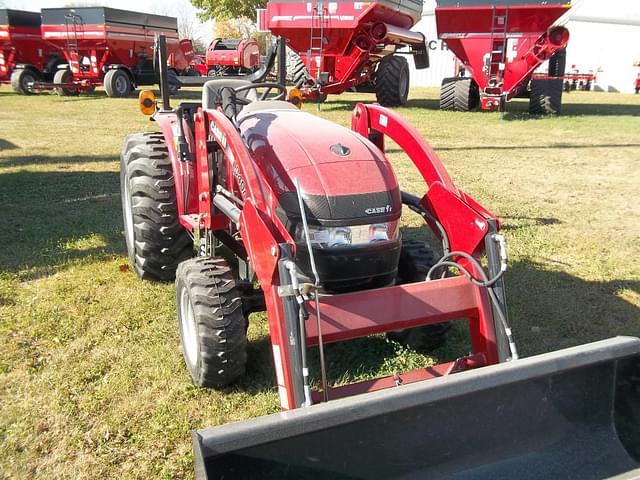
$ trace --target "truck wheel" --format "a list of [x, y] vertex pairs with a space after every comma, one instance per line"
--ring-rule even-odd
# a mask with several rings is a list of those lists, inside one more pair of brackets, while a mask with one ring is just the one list
[[[54, 76], [53, 84], [60, 84], [71, 83], [73, 80], [73, 75], [71, 71], [66, 69], [60, 69], [62, 70], [57, 70]], [[78, 91], [74, 89], [62, 88], [56, 88], [55, 91], [60, 96], [70, 96], [77, 95]]]
[[454, 110], [455, 106], [455, 101], [456, 85], [459, 77], [452, 77], [450, 78], [445, 78], [442, 80], [440, 92], [440, 109], [443, 110], [450, 111]]
[[120, 98], [127, 97], [132, 92], [132, 84], [129, 75], [122, 69], [108, 70], [104, 78], [104, 87], [108, 96], [114, 98]]
[[455, 82], [454, 87], [454, 109], [457, 111], [461, 111], [465, 112], [477, 108], [480, 101], [480, 97], [478, 87], [475, 81], [470, 78], [462, 78]]
[[379, 104], [388, 107], [394, 107], [401, 106], [406, 104], [409, 90], [409, 68], [407, 60], [403, 57], [392, 55], [386, 55], [379, 63], [376, 73], [376, 97]]
[[30, 95], [33, 93], [30, 87], [31, 83], [38, 81], [38, 75], [32, 70], [28, 68], [20, 68], [14, 70], [11, 75], [10, 80], [12, 88], [15, 92], [21, 94], [26, 95]]
[[176, 300], [181, 341], [185, 362], [195, 384], [201, 387], [222, 387], [231, 383], [244, 375], [247, 357], [246, 350], [246, 335], [247, 321], [243, 313], [241, 292], [237, 287], [229, 266], [225, 259], [200, 257], [187, 260], [179, 265], [176, 275]]
[[535, 78], [531, 80], [531, 91], [529, 107], [530, 114], [559, 114], [561, 111], [561, 103], [563, 88], [563, 78]]
[[173, 281], [178, 263], [191, 257], [193, 253], [193, 243], [187, 232], [179, 223], [173, 172], [163, 136], [159, 133], [145, 133], [126, 136], [123, 144], [120, 169], [121, 193], [126, 242], [129, 259], [139, 278], [160, 281]]
[[[403, 284], [424, 281], [429, 270], [439, 260], [440, 256], [424, 242], [416, 240], [405, 240], [402, 244], [402, 248], [398, 268], [397, 284]], [[387, 333], [387, 338], [418, 351], [428, 353], [442, 345], [446, 340], [447, 334], [451, 327], [451, 322], [442, 323]]]

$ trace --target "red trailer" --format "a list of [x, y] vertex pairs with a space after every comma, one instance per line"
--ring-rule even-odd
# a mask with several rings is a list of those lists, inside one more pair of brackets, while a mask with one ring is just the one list
[[312, 2], [277, 0], [270, 0], [265, 11], [259, 12], [259, 23], [276, 35], [286, 38], [290, 48], [300, 56], [300, 60], [292, 71], [294, 82], [306, 98], [322, 98], [328, 94], [338, 94], [355, 87], [375, 92], [379, 103], [386, 106], [398, 106], [406, 103], [409, 85], [409, 70], [407, 60], [402, 56], [393, 54], [401, 47], [409, 47], [408, 54], [413, 55], [416, 68], [428, 68], [428, 54], [423, 34], [409, 30], [422, 16], [422, 1], [416, 0], [357, 2], [340, 0], [333, 2], [316, 1]]
[[217, 38], [212, 41], [207, 50], [206, 57], [206, 61], [208, 69], [207, 73], [209, 76], [230, 75], [241, 75], [250, 73], [258, 67], [260, 63], [260, 55], [258, 43], [255, 39], [225, 39]]
[[[440, 105], [442, 109], [465, 111], [479, 107], [485, 110], [503, 110], [506, 102], [517, 96], [530, 95], [530, 112], [535, 113], [558, 113], [560, 109], [565, 61], [565, 47], [569, 38], [569, 32], [565, 27], [554, 24], [571, 8], [568, 0], [438, 0], [435, 14], [439, 38], [443, 39], [449, 48], [460, 60], [468, 77], [460, 75], [442, 80]], [[547, 76], [532, 78], [533, 72], [549, 59], [549, 72]]]
[[[28, 84], [40, 80], [51, 81], [54, 74], [59, 64], [64, 63], [62, 59], [60, 49], [48, 42], [42, 40], [40, 32], [41, 18], [40, 13], [7, 9], [0, 9], [0, 83], [11, 83], [13, 88], [17, 93], [29, 94]], [[16, 70], [17, 65], [21, 65], [20, 69]], [[16, 74], [12, 75], [15, 70]]]
[[182, 45], [178, 40], [177, 22], [176, 18], [100, 7], [83, 7], [79, 8], [56, 8], [42, 9], [42, 38], [58, 47], [62, 51], [66, 65], [54, 74], [53, 84], [35, 83], [34, 89], [55, 89], [63, 95], [92, 90], [97, 86], [104, 85], [107, 94], [112, 97], [128, 96], [138, 85], [152, 85], [158, 81], [153, 62], [153, 50], [155, 34], [166, 34], [170, 55], [172, 84], [177, 88], [178, 84], [177, 76], [180, 71], [188, 69], [193, 54], [191, 43], [187, 41], [188, 45]]

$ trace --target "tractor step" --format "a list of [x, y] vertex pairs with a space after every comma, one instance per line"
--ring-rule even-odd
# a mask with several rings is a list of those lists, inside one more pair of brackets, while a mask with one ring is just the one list
[[618, 337], [581, 346], [362, 395], [192, 433], [197, 477], [203, 479], [240, 478], [325, 478], [340, 479], [373, 478], [533, 479], [544, 478], [639, 478], [640, 467], [640, 338]]

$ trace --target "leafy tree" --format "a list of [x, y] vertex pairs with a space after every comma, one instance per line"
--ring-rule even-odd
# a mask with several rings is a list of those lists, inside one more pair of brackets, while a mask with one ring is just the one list
[[210, 19], [223, 20], [244, 17], [250, 19], [256, 19], [256, 9], [260, 8], [264, 8], [266, 4], [266, 0], [190, 0], [192, 4], [200, 10], [199, 15], [201, 19]]

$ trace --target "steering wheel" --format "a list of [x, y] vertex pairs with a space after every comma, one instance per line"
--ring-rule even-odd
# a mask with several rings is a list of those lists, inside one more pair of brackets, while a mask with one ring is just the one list
[[254, 89], [263, 88], [266, 90], [258, 97], [258, 101], [262, 101], [266, 100], [270, 92], [275, 89], [280, 92], [269, 100], [285, 100], [287, 93], [286, 87], [277, 83], [255, 83], [253, 84], [243, 86], [233, 89], [236, 95], [235, 98], [236, 103], [242, 105], [247, 105], [253, 102], [245, 97], [238, 96], [237, 94]]

